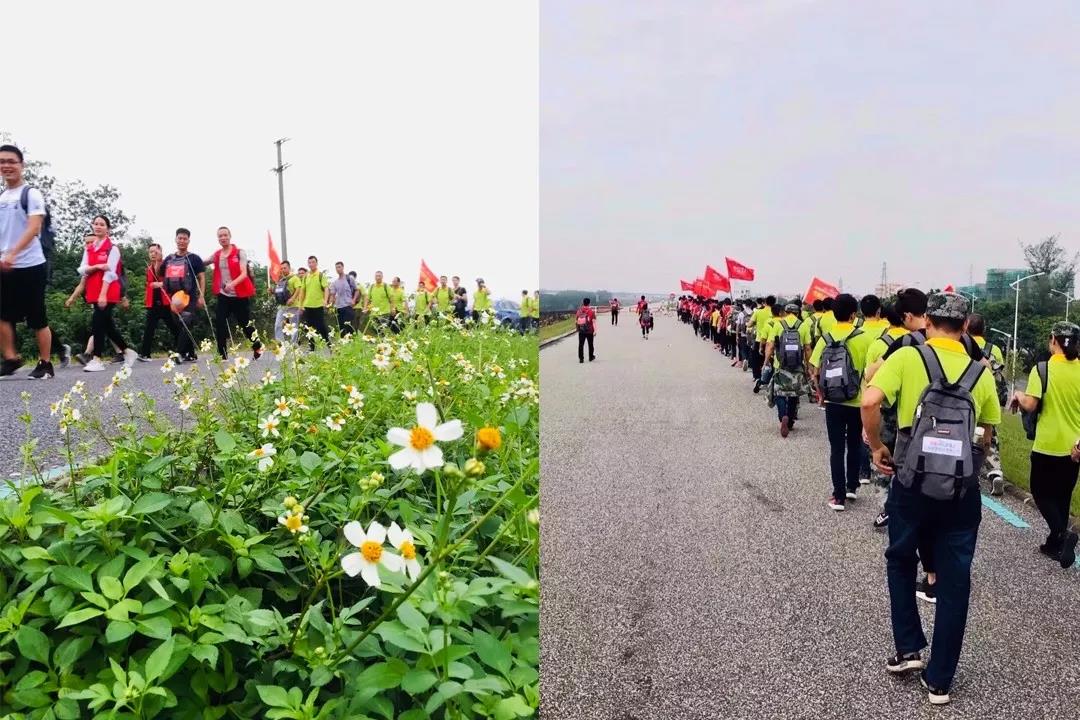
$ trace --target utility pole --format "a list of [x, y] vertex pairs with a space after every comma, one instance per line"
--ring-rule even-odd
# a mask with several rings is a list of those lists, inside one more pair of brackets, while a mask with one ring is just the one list
[[288, 138], [281, 138], [275, 141], [277, 153], [277, 166], [271, 169], [278, 175], [279, 201], [280, 231], [282, 254], [282, 260], [288, 260], [286, 231], [283, 177], [283, 173], [290, 165], [282, 162], [282, 144], [290, 139]]

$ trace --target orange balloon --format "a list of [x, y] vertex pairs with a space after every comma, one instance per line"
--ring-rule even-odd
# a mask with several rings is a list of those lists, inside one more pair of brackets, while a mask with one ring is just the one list
[[190, 299], [186, 292], [181, 289], [172, 295], [171, 300], [171, 308], [173, 312], [178, 314], [184, 310], [188, 306]]

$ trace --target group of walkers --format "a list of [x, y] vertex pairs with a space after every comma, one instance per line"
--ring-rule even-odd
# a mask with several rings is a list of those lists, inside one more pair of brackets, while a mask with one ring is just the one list
[[[765, 392], [768, 404], [776, 409], [780, 437], [788, 438], [800, 418], [801, 399], [824, 407], [832, 490], [826, 506], [839, 513], [859, 497], [859, 488], [875, 481], [888, 488], [887, 499], [873, 526], [888, 529], [887, 572], [896, 654], [886, 662], [889, 673], [918, 672], [932, 704], [944, 704], [957, 667], [967, 619], [971, 568], [981, 514], [981, 483], [994, 495], [1004, 490], [996, 429], [1004, 408], [1021, 413], [1032, 440], [1030, 490], [1050, 532], [1038, 550], [1067, 569], [1074, 564], [1078, 537], [1069, 527], [1069, 509], [1080, 466], [1080, 326], [1065, 321], [1054, 325], [1046, 343], [1051, 357], [1032, 368], [1026, 389], [1009, 394], [1003, 352], [986, 339], [984, 318], [968, 311], [968, 299], [955, 293], [926, 293], [908, 287], [886, 302], [871, 294], [858, 299], [848, 293], [808, 303], [779, 301], [774, 297], [719, 300], [685, 296], [678, 300], [678, 318], [753, 379], [752, 393]], [[915, 599], [937, 604], [930, 660], [920, 657], [927, 646]]]
[[[126, 276], [120, 250], [111, 237], [111, 222], [104, 214], [93, 217], [78, 270], [80, 280], [65, 304], [70, 307], [81, 300], [91, 307], [91, 336], [84, 351], [74, 355], [87, 372], [104, 371], [109, 360], [132, 366], [137, 361], [149, 361], [156, 330], [163, 323], [171, 335], [173, 351], [181, 363], [197, 361], [195, 336], [203, 314], [211, 328], [220, 357], [226, 358], [234, 324], [246, 337], [257, 360], [264, 348], [252, 322], [252, 302], [257, 292], [247, 253], [234, 243], [229, 227], [217, 228], [218, 249], [205, 258], [189, 251], [191, 232], [182, 226], [175, 232], [175, 251], [166, 256], [158, 242], [147, 246], [144, 330], [138, 350], [127, 342], [115, 324], [115, 306], [128, 307]], [[410, 303], [399, 277], [386, 284], [381, 271], [375, 273], [374, 282], [365, 286], [338, 261], [334, 276], [326, 277], [315, 256], [308, 256], [306, 266], [294, 273], [288, 260], [282, 263], [280, 278], [267, 289], [277, 306], [274, 328], [275, 340], [296, 342], [301, 327], [310, 328], [310, 347], [315, 349], [315, 335], [330, 343], [327, 310], [333, 310], [340, 334], [386, 330], [396, 333], [409, 318], [430, 322], [437, 314], [475, 322], [494, 310], [490, 290], [480, 277], [471, 302], [459, 278], [442, 276], [432, 291], [421, 281]], [[25, 363], [16, 350], [16, 327], [24, 321], [36, 336], [39, 358], [30, 378], [41, 379], [54, 377], [53, 353], [66, 365], [72, 356], [70, 346], [61, 342], [49, 328], [45, 298], [53, 236], [50, 215], [41, 191], [25, 183], [23, 153], [13, 145], [0, 146], [0, 174], [4, 182], [0, 210], [0, 376], [10, 376]], [[519, 328], [523, 333], [539, 323], [539, 290], [531, 297], [523, 289]], [[206, 270], [212, 271], [210, 293], [216, 302], [211, 316], [206, 285]]]
[[[588, 347], [588, 362], [593, 362], [595, 358], [594, 344], [595, 340], [597, 315], [591, 299], [587, 296], [575, 313], [574, 317], [578, 340], [578, 353], [579, 363], [585, 363], [585, 348]], [[647, 339], [654, 325], [654, 320], [645, 296], [643, 294], [634, 307], [643, 338]], [[612, 298], [609, 302], [610, 325], [618, 326], [619, 314], [622, 306], [618, 298]]]

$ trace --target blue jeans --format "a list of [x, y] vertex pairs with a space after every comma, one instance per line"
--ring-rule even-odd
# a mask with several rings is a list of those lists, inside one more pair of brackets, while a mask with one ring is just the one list
[[915, 595], [917, 568], [916, 555], [920, 540], [931, 544], [937, 574], [935, 620], [930, 660], [926, 670], [927, 681], [935, 687], [947, 690], [952, 683], [961, 652], [968, 614], [970, 591], [970, 572], [981, 516], [981, 498], [978, 488], [970, 488], [959, 501], [938, 501], [925, 497], [917, 488], [907, 489], [893, 479], [885, 508], [889, 515], [889, 545], [885, 553], [893, 632], [896, 650], [902, 654], [920, 651], [927, 646]]
[[787, 397], [775, 396], [774, 400], [777, 411], [778, 420], [782, 421], [786, 415], [792, 422], [797, 418], [799, 397]]
[[836, 403], [825, 403], [827, 435], [830, 445], [830, 466], [833, 488], [833, 497], [838, 503], [843, 504], [848, 490], [856, 490], [859, 485], [859, 468], [863, 444], [860, 408]]

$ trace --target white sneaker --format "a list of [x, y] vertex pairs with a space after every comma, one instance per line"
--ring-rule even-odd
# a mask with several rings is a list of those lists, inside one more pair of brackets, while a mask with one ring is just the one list
[[100, 372], [106, 370], [105, 366], [99, 358], [93, 357], [83, 368], [84, 372]]
[[128, 348], [123, 351], [124, 361], [124, 365], [128, 368], [133, 367], [139, 357], [137, 352], [133, 348]]

